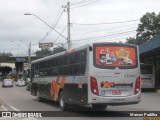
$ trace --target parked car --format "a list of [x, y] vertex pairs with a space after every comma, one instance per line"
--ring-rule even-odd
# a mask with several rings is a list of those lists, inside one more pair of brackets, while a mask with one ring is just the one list
[[13, 80], [11, 79], [4, 79], [2, 83], [2, 87], [13, 87]]
[[22, 79], [18, 79], [16, 83], [16, 86], [25, 86], [25, 81]]

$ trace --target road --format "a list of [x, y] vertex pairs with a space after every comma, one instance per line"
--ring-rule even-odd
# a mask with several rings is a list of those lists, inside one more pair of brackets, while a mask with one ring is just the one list
[[[0, 102], [5, 105], [6, 108], [10, 111], [61, 111], [59, 108], [58, 103], [49, 101], [39, 102], [37, 102], [36, 97], [31, 95], [30, 96], [30, 92], [25, 90], [25, 87], [19, 87], [15, 86], [10, 88], [2, 88], [0, 82], [0, 97], [1, 101]], [[142, 102], [138, 104], [134, 105], [116, 106], [108, 106], [106, 110], [109, 114], [112, 114], [116, 116], [116, 114], [121, 116], [122, 115], [126, 112], [123, 111], [159, 111], [160, 105], [159, 101], [160, 95], [160, 93], [156, 93], [149, 92], [145, 93], [142, 93]], [[92, 110], [91, 106], [72, 106], [70, 109], [73, 111], [92, 111]], [[86, 117], [88, 113], [79, 115], [77, 116], [81, 116], [82, 115], [84, 117], [78, 117], [78, 120], [85, 119], [92, 119], [94, 118]], [[119, 119], [119, 117], [106, 117], [109, 119]], [[137, 120], [138, 118], [133, 117], [128, 119], [133, 119]], [[75, 118], [65, 117], [68, 119], [73, 119]], [[59, 117], [56, 119], [64, 119], [60, 117]], [[122, 119], [124, 120], [125, 119], [127, 120], [127, 117], [126, 117]], [[100, 119], [104, 119], [106, 118], [100, 117]], [[46, 118], [49, 119], [49, 120], [54, 118]], [[138, 119], [142, 120], [142, 118], [140, 118]], [[81, 114], [79, 113], [74, 113], [77, 114]], [[27, 117], [26, 119], [23, 120], [27, 120]], [[94, 120], [96, 118], [95, 116]], [[41, 118], [39, 119], [41, 120]], [[118, 111], [120, 112], [117, 112]]]

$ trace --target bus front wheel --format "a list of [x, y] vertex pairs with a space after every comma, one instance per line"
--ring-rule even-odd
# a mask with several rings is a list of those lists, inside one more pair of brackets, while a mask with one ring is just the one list
[[66, 110], [67, 110], [67, 104], [66, 104], [64, 99], [64, 95], [63, 91], [60, 92], [59, 101], [59, 105], [62, 111], [63, 109], [63, 111]]
[[96, 109], [99, 110], [105, 110], [107, 108], [107, 104], [92, 104], [92, 108], [96, 110]]

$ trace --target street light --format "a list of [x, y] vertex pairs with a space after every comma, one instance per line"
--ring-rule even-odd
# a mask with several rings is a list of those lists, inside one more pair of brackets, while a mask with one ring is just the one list
[[33, 15], [34, 16], [44, 23], [56, 32], [62, 37], [67, 40], [67, 38], [66, 38], [60, 33], [50, 25], [43, 20], [41, 18], [34, 14], [30, 13], [24, 13], [24, 15]]

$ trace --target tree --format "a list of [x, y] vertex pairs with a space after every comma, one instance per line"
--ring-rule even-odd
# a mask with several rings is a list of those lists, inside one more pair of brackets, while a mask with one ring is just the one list
[[66, 49], [62, 47], [58, 46], [58, 47], [53, 48], [53, 54], [55, 54], [61, 52], [66, 51]]
[[44, 57], [52, 54], [52, 50], [51, 50], [47, 48], [42, 48], [42, 49], [35, 52], [36, 56], [39, 57]]
[[0, 53], [0, 62], [2, 62], [3, 60], [3, 62], [8, 60], [9, 58], [13, 56], [12, 53], [6, 53], [2, 52], [4, 53]]
[[154, 12], [151, 13], [147, 12], [146, 14], [141, 17], [143, 18], [140, 18], [140, 24], [138, 25], [136, 37], [134, 38], [135, 37], [131, 38], [131, 36], [129, 39], [128, 37], [126, 42], [128, 42], [126, 43], [137, 44], [138, 45], [148, 41], [160, 35], [160, 12], [157, 16]]
[[9, 57], [13, 56], [12, 53], [6, 53], [2, 52], [4, 53], [0, 53], [0, 57]]
[[61, 52], [65, 51], [66, 49], [62, 47], [58, 46], [58, 47], [53, 48], [53, 50], [51, 50], [47, 48], [36, 51], [35, 53], [37, 57], [43, 57], [47, 56]]
[[126, 43], [135, 44], [136, 44], [136, 39], [133, 37], [128, 38], [126, 39]]

